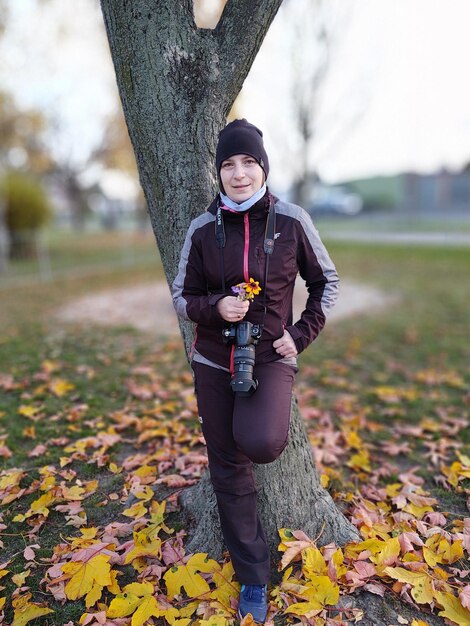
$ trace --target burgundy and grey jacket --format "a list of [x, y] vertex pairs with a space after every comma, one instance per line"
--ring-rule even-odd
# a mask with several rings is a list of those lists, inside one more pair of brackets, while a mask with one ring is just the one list
[[[231, 347], [223, 342], [222, 329], [229, 325], [218, 313], [216, 303], [225, 296], [234, 295], [230, 288], [253, 277], [266, 293], [267, 314], [264, 319], [263, 290], [251, 303], [244, 320], [257, 324], [264, 323], [261, 340], [256, 347], [256, 364], [282, 359], [272, 346], [273, 341], [282, 336], [285, 328], [291, 335], [300, 354], [317, 336], [324, 325], [326, 316], [336, 301], [339, 285], [337, 272], [308, 214], [301, 207], [279, 200], [267, 192], [264, 197], [243, 214], [223, 209], [226, 243], [223, 249], [225, 293], [222, 289], [220, 250], [216, 243], [215, 225], [218, 197], [212, 203], [206, 212], [193, 220], [189, 228], [181, 254], [178, 273], [172, 287], [174, 305], [178, 315], [197, 323], [194, 351], [216, 366], [230, 369]], [[274, 203], [276, 218], [274, 250], [269, 259], [267, 284], [264, 284], [266, 257], [264, 250], [265, 230], [270, 201]], [[300, 319], [293, 324], [292, 301], [295, 280], [298, 272], [305, 281], [309, 295]]]

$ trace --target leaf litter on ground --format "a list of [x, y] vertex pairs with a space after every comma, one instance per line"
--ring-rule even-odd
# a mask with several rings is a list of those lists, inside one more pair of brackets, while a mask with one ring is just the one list
[[[139, 361], [131, 354], [129, 373], [123, 385], [125, 397], [119, 408], [97, 416], [77, 391], [82, 383], [97, 376], [96, 367], [84, 364], [72, 371], [58, 358], [44, 360], [31, 377], [1, 372], [0, 388], [15, 401], [27, 458], [35, 463], [14, 467], [7, 429], [0, 434], [0, 455], [11, 464], [0, 473], [0, 541], [7, 556], [0, 568], [5, 595], [0, 600], [0, 611], [15, 626], [52, 614], [42, 599], [49, 598], [58, 606], [80, 601], [83, 608], [78, 624], [132, 626], [156, 623], [210, 625], [235, 623], [239, 588], [229, 559], [219, 563], [206, 554], [185, 554], [185, 530], [170, 528], [178, 516], [178, 493], [197, 482], [208, 466], [191, 380], [178, 343], [163, 346]], [[379, 378], [371, 376], [365, 386], [353, 377], [354, 359], [325, 362], [321, 368], [305, 365], [297, 383], [297, 395], [323, 483], [361, 534], [362, 541], [343, 546], [321, 545], [321, 538], [309, 538], [299, 529], [279, 529], [281, 581], [270, 590], [269, 624], [278, 616], [297, 623], [329, 626], [353, 623], [362, 618], [361, 609], [337, 607], [340, 598], [362, 589], [381, 596], [391, 594], [419, 610], [424, 618], [411, 621], [414, 626], [427, 625], [426, 615], [439, 615], [450, 624], [470, 625], [470, 586], [469, 582], [470, 518], [468, 514], [470, 459], [459, 437], [469, 420], [456, 394], [465, 393], [463, 376], [449, 369], [400, 370], [401, 382], [397, 384], [397, 363], [386, 362]], [[43, 536], [59, 525], [60, 539], [45, 551], [41, 549]], [[10, 554], [8, 538], [12, 535], [22, 536], [24, 547]], [[438, 491], [452, 495], [449, 511], [439, 505]], [[101, 523], [93, 526], [88, 519], [96, 508], [102, 511]], [[41, 424], [55, 434], [38, 442]], [[47, 405], [50, 396], [55, 398], [53, 410]], [[108, 521], [105, 510], [115, 506]]]

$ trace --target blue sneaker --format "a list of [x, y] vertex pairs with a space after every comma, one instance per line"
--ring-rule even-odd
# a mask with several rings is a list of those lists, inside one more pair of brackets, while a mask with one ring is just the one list
[[255, 621], [261, 624], [264, 624], [267, 614], [268, 609], [267, 594], [267, 585], [242, 585], [240, 593], [238, 612], [240, 618], [244, 617], [250, 612]]

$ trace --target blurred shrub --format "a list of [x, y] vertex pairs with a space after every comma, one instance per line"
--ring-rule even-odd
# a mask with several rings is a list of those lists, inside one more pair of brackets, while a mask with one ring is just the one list
[[386, 210], [389, 211], [397, 208], [395, 200], [391, 195], [384, 192], [381, 194], [377, 193], [370, 196], [364, 199], [364, 203], [363, 208], [366, 211], [382, 211]]
[[0, 183], [0, 194], [5, 213], [5, 224], [10, 240], [10, 253], [12, 257], [18, 257], [25, 253], [30, 255], [34, 247], [32, 234], [46, 224], [52, 214], [51, 206], [43, 189], [37, 181], [27, 175], [17, 172], [9, 172]]
[[5, 202], [5, 223], [7, 228], [10, 232], [27, 230], [32, 231], [36, 230], [47, 223], [51, 216], [51, 208], [47, 197], [40, 184], [33, 179], [23, 174], [16, 172], [10, 172], [5, 177], [1, 184], [1, 192]]

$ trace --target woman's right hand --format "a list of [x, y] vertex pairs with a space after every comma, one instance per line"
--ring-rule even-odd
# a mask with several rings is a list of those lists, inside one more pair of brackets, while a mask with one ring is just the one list
[[218, 301], [216, 305], [217, 310], [220, 315], [225, 321], [233, 323], [241, 321], [246, 314], [249, 308], [249, 300], [240, 301], [235, 296], [226, 296]]

